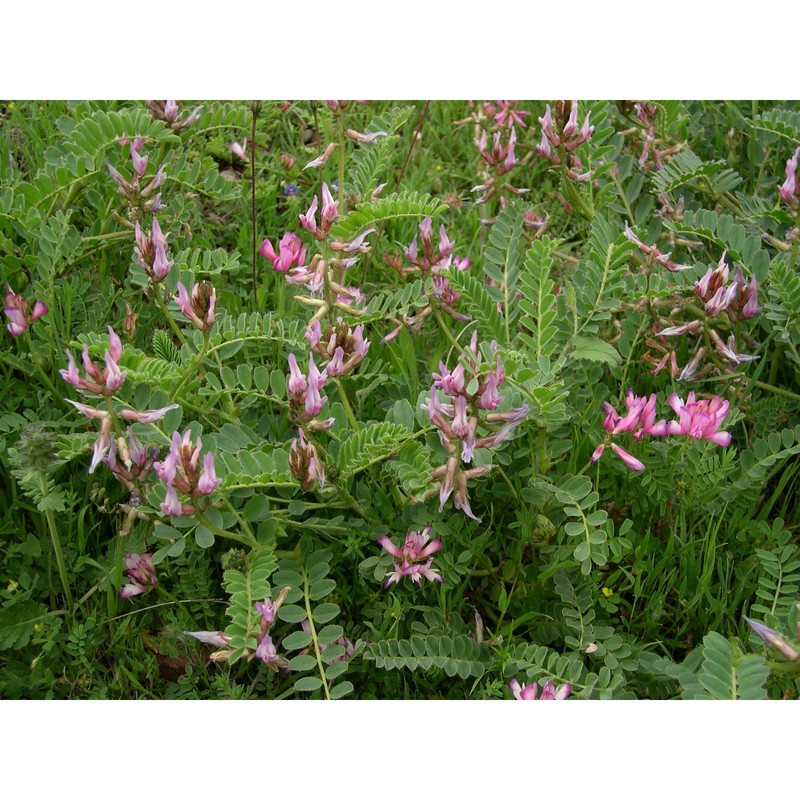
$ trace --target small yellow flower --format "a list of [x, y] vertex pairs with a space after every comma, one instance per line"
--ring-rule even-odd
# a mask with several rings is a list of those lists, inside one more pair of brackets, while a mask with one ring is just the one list
[[604, 596], [608, 598], [608, 597], [612, 596], [613, 592], [614, 591], [607, 587], [603, 587], [602, 590]]
[[436, 165], [435, 170], [438, 171], [442, 171], [443, 167], [442, 165]]

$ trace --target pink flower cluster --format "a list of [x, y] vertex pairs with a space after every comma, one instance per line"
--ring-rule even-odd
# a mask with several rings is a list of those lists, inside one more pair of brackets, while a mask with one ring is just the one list
[[325, 239], [338, 215], [338, 201], [334, 201], [327, 183], [323, 183], [321, 192], [322, 206], [319, 227], [317, 223], [317, 211], [319, 207], [319, 198], [315, 195], [307, 212], [298, 216], [302, 227], [321, 241]]
[[[147, 453], [132, 431], [128, 430], [128, 443], [121, 437], [117, 443], [124, 466], [120, 466], [116, 459], [114, 440], [111, 437], [112, 413], [105, 409], [99, 409], [67, 399], [81, 413], [88, 418], [101, 420], [101, 432], [94, 444], [92, 461], [88, 473], [93, 473], [99, 463], [104, 460], [120, 482], [132, 491], [134, 482], [142, 482], [147, 476], [155, 456]], [[179, 407], [176, 403], [161, 408], [145, 412], [139, 412], [132, 409], [124, 409], [118, 414], [122, 419], [144, 423], [151, 423], [161, 420], [169, 410]]]
[[591, 462], [596, 462], [602, 455], [609, 442], [611, 448], [632, 471], [644, 471], [645, 465], [614, 442], [610, 442], [610, 437], [625, 432], [633, 433], [634, 439], [639, 440], [645, 435], [666, 436], [672, 435], [687, 436], [696, 439], [705, 439], [723, 447], [729, 446], [732, 438], [730, 433], [718, 430], [727, 415], [729, 407], [728, 401], [715, 396], [709, 400], [696, 400], [695, 393], [690, 392], [685, 403], [675, 392], [668, 398], [669, 405], [678, 416], [678, 420], [656, 420], [656, 393], [651, 394], [649, 398], [635, 396], [630, 389], [626, 396], [627, 414], [623, 417], [607, 402], [603, 403], [603, 409], [606, 415], [603, 424], [609, 435], [604, 443], [599, 445], [592, 455]]
[[516, 700], [564, 700], [571, 694], [571, 685], [566, 683], [557, 688], [549, 679], [542, 688], [542, 693], [538, 697], [539, 687], [537, 682], [520, 685], [516, 679], [513, 679], [508, 683], [513, 695]]
[[143, 138], [135, 138], [130, 144], [129, 152], [132, 164], [133, 174], [130, 180], [126, 179], [123, 175], [108, 162], [106, 162], [110, 175], [117, 185], [119, 194], [127, 200], [129, 204], [138, 207], [145, 213], [156, 213], [163, 209], [160, 192], [154, 195], [155, 191], [161, 187], [166, 180], [166, 174], [162, 166], [145, 186], [141, 185], [147, 170], [148, 162], [148, 157], [140, 155], [144, 144]]
[[215, 314], [216, 296], [215, 289], [211, 283], [206, 281], [202, 281], [194, 285], [190, 294], [182, 283], [178, 282], [176, 299], [183, 315], [197, 328], [207, 334], [211, 329], [215, 321]]
[[270, 626], [274, 623], [277, 613], [288, 594], [289, 589], [285, 588], [271, 601], [265, 597], [264, 601], [255, 603], [255, 610], [261, 614], [260, 625], [260, 630], [256, 640], [257, 644], [255, 655], [259, 658], [272, 670], [277, 671], [280, 667], [288, 671], [288, 663], [287, 659], [279, 655], [276, 647], [269, 633]]
[[167, 486], [166, 500], [161, 504], [162, 512], [168, 516], [192, 516], [197, 509], [190, 503], [182, 504], [177, 496], [178, 491], [195, 499], [212, 494], [222, 481], [216, 477], [213, 453], [207, 452], [200, 468], [200, 455], [202, 447], [202, 441], [199, 435], [193, 447], [191, 440], [191, 431], [187, 430], [182, 438], [176, 431], [172, 436], [170, 450], [166, 459], [153, 465], [158, 476]]
[[26, 332], [30, 324], [48, 313], [49, 309], [42, 300], [37, 300], [31, 312], [29, 303], [24, 297], [14, 292], [8, 284], [8, 291], [5, 297], [4, 313], [9, 321], [6, 327], [12, 336], [16, 337]]
[[84, 344], [82, 358], [86, 378], [81, 377], [71, 351], [65, 351], [68, 358], [68, 368], [60, 370], [60, 374], [65, 381], [76, 387], [98, 395], [110, 396], [114, 394], [124, 382], [126, 373], [120, 370], [118, 364], [122, 354], [122, 345], [120, 339], [109, 325], [109, 347], [105, 352], [105, 369], [101, 372], [91, 359], [89, 355], [88, 347]]
[[657, 117], [658, 111], [658, 106], [650, 103], [636, 103], [634, 107], [636, 118], [641, 124], [645, 131], [645, 138], [643, 150], [639, 160], [640, 167], [644, 168], [650, 156], [652, 148], [652, 157], [654, 169], [662, 169], [663, 165], [660, 152], [653, 145], [655, 138], [655, 131], [654, 122]]
[[[449, 454], [448, 462], [433, 471], [432, 478], [440, 482], [440, 513], [454, 489], [454, 506], [471, 518], [479, 521], [472, 512], [467, 492], [467, 479], [484, 475], [492, 467], [484, 466], [465, 471], [461, 469], [461, 462], [468, 464], [472, 462], [475, 449], [483, 447], [491, 448], [502, 443], [510, 433], [526, 416], [529, 410], [527, 405], [505, 412], [496, 412], [503, 399], [498, 390], [505, 380], [505, 370], [498, 354], [494, 366], [487, 371], [477, 344], [477, 333], [473, 333], [470, 345], [465, 351], [465, 360], [451, 371], [440, 362], [440, 373], [433, 373], [434, 381], [428, 401], [420, 407], [427, 411], [432, 423], [437, 427], [440, 441]], [[452, 399], [452, 403], [443, 403], [438, 395], [439, 390]], [[491, 432], [484, 436], [477, 435], [480, 426], [489, 428]], [[496, 353], [496, 342], [491, 342], [492, 353]], [[492, 427], [498, 423], [506, 423], [498, 429]]]
[[595, 128], [589, 125], [590, 114], [587, 113], [582, 126], [578, 128], [578, 101], [571, 101], [567, 119], [567, 103], [560, 101], [555, 106], [555, 116], [547, 103], [544, 117], [538, 118], [542, 132], [541, 142], [536, 151], [553, 164], [561, 164], [564, 159], [568, 160], [567, 176], [574, 181], [583, 182], [590, 180], [591, 173], [578, 174], [575, 169], [580, 168], [580, 163], [572, 153], [577, 147], [589, 140]]
[[728, 285], [729, 268], [725, 262], [726, 252], [723, 252], [716, 269], [709, 268], [704, 276], [695, 283], [694, 290], [698, 297], [705, 302], [705, 313], [713, 317], [725, 310], [732, 322], [753, 317], [761, 310], [758, 304], [758, 284], [754, 274], [749, 284], [745, 280], [741, 266], [735, 274], [732, 283]]
[[331, 417], [324, 421], [314, 419], [322, 410], [328, 399], [319, 393], [328, 379], [327, 367], [320, 372], [311, 353], [309, 357], [308, 377], [300, 371], [295, 355], [289, 354], [290, 373], [288, 379], [288, 386], [290, 405], [290, 418], [298, 427], [298, 438], [291, 442], [289, 458], [289, 464], [292, 475], [301, 482], [301, 487], [305, 490], [309, 490], [316, 480], [320, 488], [324, 488], [325, 480], [324, 466], [319, 457], [316, 447], [306, 437], [303, 426], [307, 427], [311, 430], [327, 430], [334, 424], [335, 418]]
[[303, 268], [305, 262], [306, 248], [299, 237], [291, 232], [286, 232], [279, 243], [277, 254], [269, 239], [264, 238], [259, 252], [272, 263], [275, 271], [280, 272], [286, 272], [293, 267]]
[[[416, 273], [431, 277], [433, 281], [433, 296], [442, 310], [454, 319], [464, 321], [470, 318], [458, 312], [455, 306], [459, 296], [448, 281], [448, 274], [451, 269], [465, 271], [472, 265], [469, 258], [461, 258], [453, 253], [454, 242], [447, 237], [444, 225], [440, 225], [438, 248], [434, 248], [433, 237], [432, 218], [427, 217], [420, 224], [420, 241], [423, 249], [420, 254], [416, 234], [410, 246], [403, 248], [405, 256], [411, 266], [403, 266], [398, 252], [391, 256], [384, 252], [384, 260], [404, 277]], [[433, 313], [434, 309], [430, 305], [412, 317], [405, 316], [400, 324], [383, 339], [381, 343], [386, 343], [396, 337], [404, 325], [416, 330], [420, 329], [425, 319]]]
[[316, 320], [307, 328], [306, 337], [312, 350], [320, 356], [323, 362], [327, 362], [325, 369], [326, 374], [330, 377], [337, 377], [348, 374], [363, 361], [367, 354], [371, 343], [363, 338], [364, 325], [359, 325], [353, 330], [339, 316], [335, 326], [328, 329], [323, 337], [320, 320]]
[[190, 126], [197, 121], [202, 106], [198, 106], [186, 117], [182, 119], [179, 115], [179, 107], [175, 100], [152, 100], [146, 102], [154, 117], [164, 122], [166, 126], [177, 133]]
[[134, 249], [138, 264], [144, 269], [151, 283], [157, 284], [163, 281], [168, 274], [174, 262], [167, 258], [167, 235], [163, 233], [155, 215], [152, 221], [151, 233], [146, 235], [142, 231], [140, 224], [136, 221], [134, 230], [136, 245]]
[[420, 586], [422, 578], [432, 581], [443, 582], [443, 578], [431, 567], [432, 561], [432, 555], [442, 549], [442, 543], [437, 538], [431, 541], [429, 533], [432, 525], [427, 525], [422, 532], [412, 531], [407, 532], [403, 545], [399, 548], [385, 535], [378, 539], [377, 543], [397, 560], [394, 564], [394, 571], [387, 573], [388, 579], [383, 588], [387, 588], [393, 583], [397, 583], [404, 577], [408, 577]]
[[327, 369], [319, 370], [314, 360], [313, 354], [309, 354], [308, 376], [304, 375], [299, 368], [296, 358], [292, 352], [288, 358], [290, 372], [287, 383], [290, 403], [290, 414], [293, 420], [309, 424], [310, 428], [316, 430], [329, 429], [336, 420], [332, 417], [324, 421], [320, 421], [313, 419], [320, 414], [328, 398], [321, 395], [321, 391], [324, 387], [328, 377]]
[[156, 587], [158, 583], [151, 553], [138, 554], [130, 552], [124, 559], [126, 570], [126, 576], [130, 582], [121, 588], [120, 593], [121, 598], [129, 598], [146, 592]]

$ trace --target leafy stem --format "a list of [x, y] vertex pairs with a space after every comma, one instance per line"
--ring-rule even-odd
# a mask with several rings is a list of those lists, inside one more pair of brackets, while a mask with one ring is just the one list
[[304, 599], [309, 627], [317, 663], [320, 674], [325, 695], [326, 700], [331, 699], [324, 667], [321, 656], [321, 652], [318, 641], [310, 603], [309, 587], [308, 576], [304, 574]]

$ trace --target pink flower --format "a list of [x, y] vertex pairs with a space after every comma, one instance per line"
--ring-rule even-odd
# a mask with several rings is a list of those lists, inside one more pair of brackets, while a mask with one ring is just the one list
[[329, 189], [327, 183], [323, 183], [322, 190], [322, 206], [321, 217], [323, 228], [327, 231], [338, 215], [338, 201], [334, 201]]
[[685, 403], [675, 392], [669, 398], [669, 404], [678, 416], [680, 420], [667, 422], [666, 428], [667, 434], [680, 435], [686, 435], [696, 439], [705, 439], [725, 448], [730, 444], [732, 437], [730, 433], [718, 430], [728, 412], [729, 402], [715, 395], [711, 400], [695, 400], [695, 392], [691, 391]]
[[786, 161], [785, 176], [785, 182], [780, 186], [779, 191], [780, 196], [786, 203], [792, 207], [796, 207], [798, 203], [798, 184], [797, 180], [798, 158], [800, 155], [800, 147], [797, 147], [793, 157]]
[[230, 149], [232, 153], [233, 153], [241, 159], [247, 162], [250, 160], [246, 153], [247, 145], [247, 138], [245, 137], [242, 144], [240, 144], [236, 141], [232, 140], [230, 143]]
[[319, 167], [325, 164], [336, 147], [336, 143], [331, 143], [326, 148], [324, 152], [318, 157], [307, 163], [303, 169], [304, 170]]
[[118, 361], [122, 354], [122, 346], [119, 338], [109, 325], [110, 348], [104, 352], [105, 369], [101, 372], [91, 359], [86, 344], [83, 350], [82, 357], [84, 368], [87, 378], [81, 377], [74, 359], [70, 351], [65, 351], [68, 358], [68, 368], [59, 371], [64, 380], [77, 388], [86, 390], [95, 394], [109, 396], [114, 394], [120, 387], [124, 381], [127, 373], [120, 370], [118, 366]]
[[182, 505], [179, 500], [175, 487], [170, 483], [168, 483], [165, 501], [161, 503], [161, 509], [165, 516], [182, 516]]
[[515, 699], [520, 700], [564, 700], [571, 694], [571, 686], [568, 682], [557, 688], [552, 682], [548, 681], [543, 685], [541, 696], [537, 697], [539, 689], [537, 681], [530, 684], [520, 685], [516, 679], [512, 679], [509, 683], [509, 686]]
[[127, 598], [141, 594], [154, 588], [158, 583], [156, 576], [155, 567], [152, 561], [152, 554], [148, 553], [141, 554], [131, 553], [125, 556], [126, 577], [132, 582], [120, 589], [120, 597]]
[[122, 419], [144, 423], [153, 423], [162, 420], [168, 411], [178, 408], [179, 404], [170, 404], [162, 408], [144, 412], [136, 411], [132, 409], [126, 409], [121, 411], [119, 415]]
[[215, 476], [214, 458], [212, 452], [207, 452], [204, 458], [203, 465], [203, 470], [198, 480], [195, 494], [201, 495], [210, 495], [223, 481]]
[[500, 110], [495, 114], [494, 119], [495, 123], [501, 125], [508, 124], [509, 128], [515, 124], [523, 128], [527, 127], [525, 126], [524, 118], [530, 115], [530, 112], [519, 110], [515, 108], [517, 101], [496, 100], [495, 102]]
[[312, 234], [316, 234], [317, 231], [316, 216], [318, 205], [318, 197], [315, 195], [309, 208], [305, 215], [298, 215], [302, 226]]
[[48, 313], [49, 309], [42, 300], [36, 300], [32, 313], [28, 301], [20, 295], [16, 294], [8, 285], [8, 291], [5, 297], [5, 305], [4, 312], [8, 319], [7, 330], [15, 337], [27, 331], [29, 324]]
[[174, 298], [178, 304], [183, 315], [197, 328], [205, 333], [209, 332], [213, 326], [215, 320], [216, 290], [209, 281], [202, 281], [192, 286], [191, 297], [186, 287], [179, 281], [177, 285], [177, 294]]
[[286, 232], [279, 243], [279, 251], [276, 253], [269, 239], [264, 239], [260, 249], [261, 255], [269, 259], [273, 264], [275, 271], [285, 272], [294, 266], [303, 267], [306, 254], [306, 248], [301, 239], [295, 234], [291, 232]]
[[269, 635], [265, 635], [256, 650], [256, 656], [261, 659], [265, 664], [276, 663], [280, 660], [276, 648], [270, 636]]
[[[388, 536], [382, 536], [376, 542], [399, 561], [395, 562], [394, 571], [387, 573], [388, 579], [383, 588], [387, 588], [407, 575], [413, 582], [420, 584], [423, 577], [431, 581], [444, 582], [443, 578], [431, 567], [433, 554], [442, 549], [442, 543], [437, 539], [430, 541], [429, 533], [431, 526], [427, 525], [422, 532], [412, 531], [407, 532], [403, 546], [399, 548], [392, 543]], [[423, 559], [427, 559], [424, 563], [420, 563]]]

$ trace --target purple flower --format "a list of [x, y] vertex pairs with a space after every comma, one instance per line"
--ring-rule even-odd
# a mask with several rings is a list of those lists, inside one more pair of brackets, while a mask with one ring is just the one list
[[538, 682], [520, 685], [516, 679], [512, 679], [509, 683], [509, 686], [515, 699], [520, 700], [564, 700], [571, 694], [571, 685], [566, 683], [557, 688], [552, 682], [547, 681], [542, 688], [541, 696], [537, 697], [539, 690]]
[[158, 583], [152, 558], [152, 554], [148, 553], [141, 554], [131, 553], [125, 556], [126, 577], [130, 580], [129, 584], [121, 588], [120, 593], [121, 598], [129, 598], [143, 593], [154, 588]]
[[270, 636], [265, 634], [257, 648], [256, 652], [256, 656], [262, 660], [265, 664], [277, 663], [279, 659], [276, 648]]
[[284, 194], [287, 196], [294, 196], [298, 194], [299, 190], [297, 186], [293, 184], [287, 184], [284, 189]]
[[777, 650], [786, 658], [791, 661], [800, 658], [800, 654], [776, 631], [759, 622], [750, 619], [746, 616], [744, 616], [745, 621], [749, 624], [753, 631], [769, 646]]
[[[422, 532], [412, 531], [407, 532], [403, 546], [399, 548], [392, 543], [388, 536], [382, 536], [376, 542], [395, 558], [394, 571], [387, 574], [388, 579], [383, 588], [387, 588], [393, 583], [397, 583], [402, 577], [407, 576], [415, 583], [420, 584], [423, 577], [431, 581], [436, 581], [441, 583], [445, 580], [431, 567], [433, 554], [442, 549], [442, 543], [437, 539], [430, 541], [429, 533], [431, 526], [427, 525]], [[425, 563], [418, 563], [425, 559]]]

